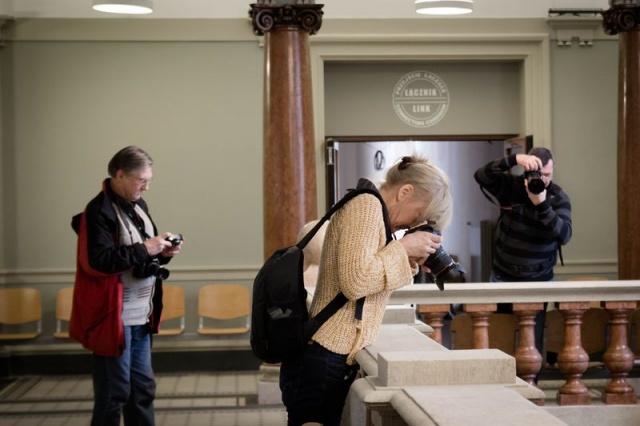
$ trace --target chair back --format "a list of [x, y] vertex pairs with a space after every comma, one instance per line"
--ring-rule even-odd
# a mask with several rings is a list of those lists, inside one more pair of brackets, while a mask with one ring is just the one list
[[198, 303], [198, 311], [200, 316], [216, 319], [223, 320], [238, 318], [250, 315], [250, 296], [248, 287], [240, 284], [214, 284], [204, 286], [200, 289]]
[[11, 289], [0, 289], [0, 324], [17, 325], [40, 320], [42, 313], [41, 293], [37, 289], [29, 288], [13, 288]]
[[69, 338], [68, 323], [70, 321], [73, 298], [73, 287], [71, 286], [58, 290], [56, 297], [56, 330], [54, 333], [54, 337], [59, 338]]
[[[201, 287], [198, 298], [198, 312], [199, 318], [198, 333], [202, 334], [217, 335], [243, 334], [249, 331], [251, 305], [249, 287], [239, 284], [212, 284]], [[216, 323], [214, 326], [204, 325], [207, 318]], [[234, 324], [238, 321], [232, 321], [243, 318], [246, 319], [242, 325]]]
[[[160, 335], [175, 335], [180, 334], [184, 331], [185, 325], [185, 293], [183, 287], [176, 285], [163, 284], [163, 307], [161, 319], [162, 319], [158, 333]], [[176, 326], [170, 325], [170, 322], [175, 324], [177, 322]]]
[[185, 313], [185, 294], [184, 289], [180, 286], [163, 284], [163, 302], [162, 319], [167, 320], [184, 317]]
[[[0, 340], [16, 340], [31, 339], [37, 337], [41, 332], [42, 304], [40, 291], [32, 288], [12, 288], [10, 289], [0, 289], [0, 322], [3, 326], [0, 332]], [[32, 323], [36, 326], [31, 327]], [[28, 327], [29, 331], [25, 331]]]

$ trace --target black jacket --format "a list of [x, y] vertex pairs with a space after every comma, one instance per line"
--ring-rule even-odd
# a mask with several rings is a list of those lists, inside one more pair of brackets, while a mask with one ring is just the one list
[[482, 188], [495, 197], [501, 208], [501, 214], [496, 232], [493, 268], [510, 281], [547, 281], [553, 279], [553, 268], [556, 263], [558, 247], [568, 243], [572, 235], [571, 206], [569, 198], [562, 188], [552, 182], [548, 186], [546, 200], [537, 206], [530, 201], [523, 182], [524, 178], [506, 173], [510, 168], [516, 165], [516, 156], [511, 156], [490, 162], [476, 171], [475, 178]]

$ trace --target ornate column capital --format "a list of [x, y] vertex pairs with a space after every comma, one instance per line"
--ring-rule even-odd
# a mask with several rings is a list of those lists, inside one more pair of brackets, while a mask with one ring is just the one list
[[298, 28], [309, 32], [310, 36], [316, 33], [321, 28], [323, 12], [322, 9], [324, 5], [320, 4], [314, 4], [304, 0], [297, 0], [296, 4], [273, 5], [275, 2], [268, 0], [251, 5], [249, 15], [252, 20], [252, 24], [256, 35], [263, 35], [277, 27], [289, 27]]
[[622, 32], [626, 32], [636, 28], [640, 27], [640, 5], [637, 0], [610, 0], [611, 8], [602, 12], [603, 18], [603, 23], [604, 31], [610, 35], [616, 35]]

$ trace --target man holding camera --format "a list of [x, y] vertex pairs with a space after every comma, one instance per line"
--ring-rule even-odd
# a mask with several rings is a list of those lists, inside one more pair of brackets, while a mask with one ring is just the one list
[[[496, 230], [491, 282], [544, 281], [552, 281], [554, 276], [553, 270], [561, 246], [567, 244], [572, 236], [571, 207], [569, 198], [562, 188], [552, 182], [554, 167], [554, 159], [549, 149], [537, 147], [530, 150], [528, 154], [515, 154], [490, 162], [476, 171], [474, 176], [484, 193], [490, 193], [498, 202], [501, 212]], [[541, 354], [542, 347], [546, 306], [545, 302], [545, 309], [536, 316], [535, 334], [536, 346]], [[516, 165], [522, 166], [525, 174], [518, 176], [508, 173]], [[511, 312], [511, 304], [498, 306], [498, 312]]]
[[169, 273], [163, 266], [182, 248], [182, 239], [167, 232], [159, 235], [141, 194], [149, 188], [152, 177], [152, 159], [143, 149], [130, 145], [116, 153], [108, 165], [109, 178], [104, 180], [102, 191], [87, 204], [84, 212], [73, 217], [72, 226], [78, 235], [77, 262], [70, 330], [70, 335], [94, 353], [93, 366], [94, 405], [91, 425], [119, 425], [122, 414], [125, 425], [155, 425], [153, 402], [156, 386], [151, 363], [151, 333], [157, 333], [162, 307], [162, 281]]

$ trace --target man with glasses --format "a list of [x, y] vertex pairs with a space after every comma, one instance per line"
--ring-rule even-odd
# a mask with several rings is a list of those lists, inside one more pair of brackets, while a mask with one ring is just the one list
[[159, 235], [142, 195], [151, 185], [153, 159], [138, 146], [128, 146], [117, 152], [108, 164], [109, 178], [104, 180], [101, 192], [88, 203], [83, 213], [74, 216], [72, 226], [78, 235], [77, 262], [72, 313], [70, 323], [70, 335], [93, 353], [93, 374], [94, 404], [91, 426], [108, 425], [119, 426], [122, 415], [125, 425], [155, 425], [153, 402], [156, 386], [151, 363], [151, 333], [157, 333], [162, 309], [162, 279], [168, 273], [164, 267], [181, 249], [183, 241], [172, 239], [172, 233], [166, 232]]

